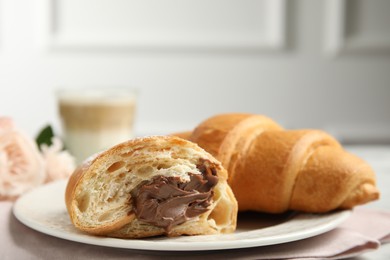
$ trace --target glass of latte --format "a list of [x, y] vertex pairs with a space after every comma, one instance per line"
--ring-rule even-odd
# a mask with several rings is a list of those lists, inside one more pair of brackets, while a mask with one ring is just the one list
[[82, 89], [62, 89], [57, 91], [58, 107], [62, 125], [63, 135], [65, 146], [68, 150], [75, 158], [78, 164], [90, 156], [114, 145], [132, 138], [134, 134], [133, 131], [136, 103], [136, 92], [134, 89], [120, 88], [86, 88]]

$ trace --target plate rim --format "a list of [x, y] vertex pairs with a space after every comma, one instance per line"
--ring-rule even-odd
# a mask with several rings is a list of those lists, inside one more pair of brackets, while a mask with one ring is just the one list
[[[334, 215], [330, 222], [323, 224], [312, 229], [306, 229], [299, 231], [284, 234], [283, 237], [278, 236], [268, 237], [265, 241], [260, 238], [243, 238], [228, 240], [213, 240], [211, 243], [209, 240], [191, 241], [181, 241], [176, 238], [160, 237], [160, 239], [151, 238], [137, 239], [126, 239], [96, 236], [81, 232], [75, 228], [75, 233], [64, 232], [60, 234], [58, 230], [44, 225], [23, 212], [23, 203], [31, 197], [40, 192], [47, 192], [58, 186], [62, 188], [54, 190], [65, 192], [67, 180], [60, 180], [40, 186], [23, 195], [16, 200], [13, 206], [13, 214], [20, 222], [32, 229], [44, 234], [70, 241], [86, 244], [114, 248], [155, 251], [199, 251], [218, 250], [237, 249], [275, 245], [290, 242], [296, 241], [312, 237], [325, 233], [335, 228], [345, 221], [351, 214], [353, 210], [341, 210], [325, 214], [325, 216], [330, 216]], [[304, 216], [315, 215], [324, 216], [324, 214], [303, 213], [299, 212], [291, 218], [280, 224], [274, 226], [266, 227], [263, 230], [275, 227], [293, 220], [300, 216]], [[234, 236], [236, 233], [231, 234], [209, 235], [195, 236], [202, 237]], [[62, 203], [66, 211], [65, 198]], [[240, 232], [243, 233], [253, 231], [254, 230]]]

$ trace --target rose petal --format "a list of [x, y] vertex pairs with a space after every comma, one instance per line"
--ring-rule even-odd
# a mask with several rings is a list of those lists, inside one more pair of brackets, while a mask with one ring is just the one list
[[2, 121], [0, 136], [0, 199], [13, 199], [32, 188], [42, 184], [45, 178], [44, 165], [43, 160], [34, 141], [18, 131], [10, 124], [2, 118], [1, 123]]

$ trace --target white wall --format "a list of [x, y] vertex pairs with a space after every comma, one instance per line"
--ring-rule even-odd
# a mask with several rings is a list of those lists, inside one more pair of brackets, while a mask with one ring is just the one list
[[199, 1], [191, 0], [77, 0], [0, 0], [0, 113], [14, 117], [18, 124], [31, 134], [36, 134], [39, 128], [48, 122], [59, 128], [54, 92], [57, 87], [110, 86], [136, 86], [140, 91], [136, 126], [138, 134], [164, 133], [190, 128], [209, 116], [223, 112], [250, 112], [268, 115], [289, 128], [323, 128], [345, 141], [390, 141], [390, 15], [390, 1], [344, 1], [228, 0]]

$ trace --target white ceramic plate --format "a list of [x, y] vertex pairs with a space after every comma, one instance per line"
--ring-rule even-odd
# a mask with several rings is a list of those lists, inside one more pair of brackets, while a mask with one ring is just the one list
[[327, 214], [313, 214], [291, 213], [277, 216], [253, 213], [239, 215], [236, 233], [223, 235], [191, 236], [185, 236], [173, 238], [161, 237], [142, 239], [121, 239], [92, 236], [77, 230], [71, 223], [66, 210], [64, 199], [66, 181], [59, 181], [38, 188], [18, 199], [14, 205], [13, 212], [17, 219], [31, 228], [43, 233], [64, 239], [89, 244], [110, 247], [132, 249], [169, 251], [189, 251], [229, 249], [244, 248], [277, 244], [299, 240], [317, 235], [333, 229], [341, 223], [350, 215], [351, 211], [340, 211]]

